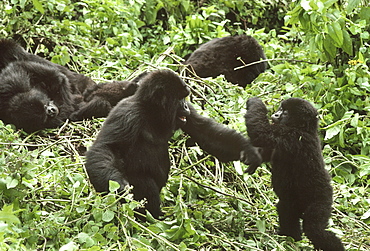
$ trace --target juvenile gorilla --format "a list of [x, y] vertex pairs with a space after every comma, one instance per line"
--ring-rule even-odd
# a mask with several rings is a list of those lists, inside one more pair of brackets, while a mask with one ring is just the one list
[[265, 71], [267, 63], [263, 62], [236, 70], [234, 68], [266, 58], [262, 48], [257, 41], [257, 40], [250, 36], [244, 35], [237, 35], [220, 38], [216, 38], [202, 45], [191, 54], [184, 64], [189, 65], [199, 77], [216, 77], [223, 74], [228, 81], [243, 87], [249, 84], [261, 73]]
[[[318, 115], [316, 110], [308, 101], [297, 98], [290, 98], [282, 102], [278, 111], [272, 115], [273, 124], [270, 124], [267, 115], [267, 109], [261, 100], [257, 98], [252, 98], [247, 101], [247, 112], [245, 117], [248, 134], [254, 146], [272, 151], [271, 159], [272, 167], [272, 186], [279, 199], [277, 206], [280, 226], [279, 234], [293, 237], [296, 240], [301, 240], [300, 218], [303, 219], [303, 231], [312, 242], [315, 248], [327, 251], [344, 251], [343, 243], [332, 232], [325, 230], [331, 214], [333, 195], [330, 177], [324, 166], [320, 141], [318, 134]], [[248, 172], [252, 173], [256, 170], [249, 167]]]
[[199, 115], [190, 103], [184, 101], [184, 97], [188, 95], [188, 90], [180, 78], [173, 72], [165, 70], [150, 73], [140, 82], [137, 92], [132, 96], [121, 101], [112, 109], [97, 138], [93, 145], [86, 154], [86, 168], [91, 182], [97, 191], [102, 192], [108, 191], [109, 180], [117, 181], [121, 185], [120, 190], [124, 189], [125, 185], [130, 184], [134, 187], [133, 191], [135, 199], [147, 198], [148, 203], [146, 207], [154, 217], [158, 218], [161, 213], [160, 209], [159, 192], [166, 183], [169, 171], [168, 146], [168, 141], [174, 130], [180, 128], [193, 137], [202, 149], [223, 161], [241, 160], [255, 169], [262, 161], [257, 149], [251, 145], [250, 141], [236, 131], [205, 117]]
[[178, 124], [178, 120], [185, 121], [189, 111], [184, 98], [189, 95], [189, 90], [183, 81], [173, 72], [169, 70], [158, 70], [150, 73], [143, 78], [135, 94], [121, 101], [112, 109], [94, 143], [86, 153], [86, 167], [90, 180], [98, 192], [108, 191], [109, 180], [117, 181], [121, 186], [120, 191], [128, 184], [133, 185], [133, 192], [135, 200], [147, 199], [146, 209], [157, 219], [161, 214], [159, 193], [167, 181], [170, 168], [170, 162], [168, 152], [168, 142]]

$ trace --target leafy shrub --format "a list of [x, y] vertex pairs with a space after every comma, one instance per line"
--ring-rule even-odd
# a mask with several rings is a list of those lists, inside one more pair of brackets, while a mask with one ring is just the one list
[[[186, 79], [193, 92], [191, 99], [199, 112], [244, 133], [245, 101], [252, 96], [260, 96], [267, 104], [271, 112], [282, 99], [293, 96], [304, 98], [314, 103], [319, 110], [323, 152], [327, 169], [333, 175], [334, 198], [333, 215], [329, 227], [343, 239], [347, 250], [368, 250], [370, 233], [369, 188], [370, 161], [369, 80], [369, 9], [365, 1], [331, 1], [311, 0], [287, 2], [283, 0], [269, 1], [245, 1], [135, 0], [123, 1], [61, 0], [42, 1], [4, 0], [0, 5], [0, 37], [14, 38], [30, 51], [90, 76], [98, 81], [131, 78], [135, 71], [164, 67], [178, 69], [181, 58], [211, 38], [244, 33], [254, 36], [262, 44], [271, 67], [244, 89], [226, 82], [222, 75], [214, 79]], [[0, 249], [9, 250], [237, 250], [311, 250], [312, 245], [305, 238], [298, 243], [274, 234], [278, 224], [275, 206], [276, 198], [270, 187], [270, 166], [265, 164], [252, 176], [243, 173], [244, 165], [238, 162], [222, 163], [205, 153], [197, 146], [186, 147], [187, 136], [178, 130], [170, 143], [171, 173], [168, 183], [161, 193], [165, 218], [159, 222], [147, 215], [148, 222], [138, 222], [133, 217], [133, 209], [145, 203], [133, 201], [130, 193], [116, 195], [116, 184], [110, 184], [111, 191], [107, 196], [96, 193], [89, 182], [83, 166], [84, 159], [83, 152], [92, 143], [104, 119], [97, 119], [75, 123], [67, 123], [64, 127], [28, 135], [0, 122]], [[348, 32], [353, 50], [343, 43], [348, 40]], [[117, 203], [121, 197], [127, 200], [125, 204]]]

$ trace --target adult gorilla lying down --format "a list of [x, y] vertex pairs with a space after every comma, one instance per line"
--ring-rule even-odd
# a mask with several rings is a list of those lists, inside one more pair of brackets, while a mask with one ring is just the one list
[[15, 125], [19, 128], [23, 128], [27, 132], [31, 132], [46, 128], [54, 128], [62, 124], [76, 108], [73, 94], [71, 91], [71, 86], [67, 77], [53, 66], [30, 61], [15, 61], [3, 69], [0, 74], [0, 118], [6, 123], [10, 123]]
[[131, 82], [127, 81], [116, 81], [112, 83], [105, 83], [97, 85], [93, 80], [86, 76], [71, 71], [65, 67], [51, 62], [36, 55], [27, 52], [19, 45], [15, 41], [7, 39], [0, 39], [0, 119], [7, 123], [14, 124], [17, 128], [21, 128], [30, 133], [41, 129], [58, 127], [68, 119], [75, 121], [94, 117], [103, 117], [107, 116], [110, 110], [120, 99], [133, 94], [137, 87], [136, 80]]
[[189, 93], [188, 88], [178, 75], [169, 70], [158, 70], [148, 74], [140, 81], [138, 89], [134, 95], [122, 100], [112, 109], [95, 141], [86, 154], [86, 169], [91, 182], [98, 192], [108, 192], [109, 180], [119, 182], [121, 191], [129, 184], [133, 186], [133, 192], [135, 200], [147, 199], [146, 209], [157, 219], [161, 214], [159, 193], [166, 183], [170, 168], [170, 162], [168, 152], [168, 142], [174, 131], [180, 127], [189, 132], [205, 150], [225, 161], [239, 159], [242, 151], [248, 151], [247, 158], [242, 161], [259, 166], [261, 159], [255, 148], [251, 146], [248, 140], [238, 133], [196, 113], [193, 107], [189, 108], [185, 98]]

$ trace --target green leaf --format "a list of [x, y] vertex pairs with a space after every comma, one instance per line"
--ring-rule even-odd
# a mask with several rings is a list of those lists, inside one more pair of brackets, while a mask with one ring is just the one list
[[20, 182], [16, 179], [13, 179], [13, 178], [9, 176], [9, 177], [6, 178], [6, 185], [7, 189], [10, 189], [16, 187], [19, 183]]
[[114, 216], [114, 212], [110, 210], [106, 210], [103, 214], [102, 216], [102, 220], [105, 222], [109, 222], [113, 220]]
[[354, 8], [360, 4], [361, 0], [349, 0], [347, 5], [346, 8], [346, 12], [347, 14], [351, 14], [351, 12], [352, 12]]
[[333, 39], [334, 42], [336, 47], [342, 47], [343, 43], [343, 35], [342, 28], [338, 21], [332, 23], [327, 25], [328, 31], [329, 36]]
[[77, 237], [80, 243], [86, 243], [87, 246], [91, 246], [94, 245], [95, 241], [86, 233], [83, 232], [79, 233]]
[[334, 137], [340, 132], [341, 128], [341, 126], [340, 125], [336, 125], [336, 126], [330, 128], [326, 130], [325, 135], [324, 141], [325, 140], [326, 140], [330, 139]]
[[351, 124], [350, 122], [351, 126], [356, 127], [358, 127], [359, 118], [359, 114], [357, 113], [355, 114], [354, 115], [352, 119], [351, 120]]
[[120, 184], [119, 183], [115, 181], [109, 180], [109, 191], [111, 192], [115, 192], [120, 188]]
[[32, 0], [34, 6], [37, 10], [43, 14], [45, 13], [44, 9], [41, 3], [37, 0]]
[[2, 221], [8, 223], [19, 224], [20, 222], [19, 218], [18, 217], [14, 215], [13, 206], [14, 205], [4, 205], [2, 209], [2, 211], [0, 211], [0, 221]]
[[257, 229], [261, 232], [265, 232], [266, 230], [266, 224], [265, 220], [257, 220], [256, 223]]
[[324, 50], [329, 59], [331, 60], [335, 58], [337, 49], [336, 48], [334, 44], [333, 39], [330, 38], [332, 37], [325, 37], [323, 45], [324, 45]]
[[353, 50], [352, 39], [350, 37], [349, 33], [345, 30], [343, 30], [343, 45], [342, 47], [344, 51], [348, 54], [352, 56], [353, 54]]
[[70, 242], [62, 246], [59, 250], [60, 251], [73, 251], [78, 250], [78, 245], [76, 245], [76, 243], [72, 241], [70, 241]]
[[288, 82], [285, 86], [287, 92], [292, 92], [295, 88], [295, 86], [293, 84], [289, 83]]

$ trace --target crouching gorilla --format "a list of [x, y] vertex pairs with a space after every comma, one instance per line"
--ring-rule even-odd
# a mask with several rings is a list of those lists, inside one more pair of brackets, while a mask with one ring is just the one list
[[175, 129], [182, 128], [194, 138], [204, 150], [225, 161], [242, 159], [246, 164], [259, 165], [261, 161], [258, 151], [240, 134], [196, 113], [195, 109], [183, 99], [190, 93], [183, 81], [173, 72], [169, 70], [160, 70], [149, 73], [140, 81], [139, 86], [135, 94], [119, 102], [111, 111], [98, 135], [96, 140], [86, 153], [86, 169], [92, 184], [99, 193], [108, 191], [109, 179], [119, 183], [121, 192], [127, 184], [133, 185], [133, 192], [135, 200], [147, 199], [146, 209], [157, 219], [161, 214], [159, 192], [166, 183], [170, 168], [170, 163], [168, 153], [168, 142]]
[[250, 36], [244, 35], [237, 35], [220, 38], [216, 38], [202, 45], [191, 54], [185, 62], [199, 77], [216, 77], [223, 74], [228, 81], [243, 87], [249, 84], [261, 73], [265, 71], [267, 63], [263, 62], [236, 70], [234, 68], [242, 66], [266, 58], [262, 48], [257, 41], [257, 40]]
[[[189, 89], [185, 84], [176, 74], [169, 70], [161, 70], [150, 73], [145, 77], [134, 95], [121, 101], [112, 109], [94, 143], [86, 153], [86, 169], [90, 180], [98, 192], [108, 191], [108, 183], [110, 179], [121, 184], [120, 191], [128, 184], [133, 185], [133, 192], [135, 200], [147, 199], [146, 209], [157, 219], [161, 214], [159, 192], [166, 183], [170, 167], [170, 162], [168, 152], [168, 141], [177, 127], [178, 119], [184, 122], [190, 113], [184, 98], [189, 95]], [[182, 116], [178, 117], [179, 112]]]
[[[278, 111], [272, 115], [273, 124], [270, 124], [267, 115], [267, 109], [261, 100], [257, 98], [252, 98], [247, 101], [247, 112], [245, 117], [248, 134], [254, 146], [261, 147], [268, 151], [272, 150], [271, 160], [272, 166], [272, 186], [279, 199], [277, 206], [280, 228], [279, 234], [293, 237], [296, 240], [301, 240], [300, 218], [303, 219], [303, 231], [312, 242], [315, 248], [327, 251], [339, 251], [344, 250], [343, 243], [331, 232], [325, 230], [332, 211], [333, 190], [330, 183], [331, 179], [324, 166], [320, 141], [318, 134], [318, 115], [316, 110], [308, 101], [297, 98], [290, 98], [282, 102]], [[252, 174], [256, 168], [250, 167], [246, 170]]]

